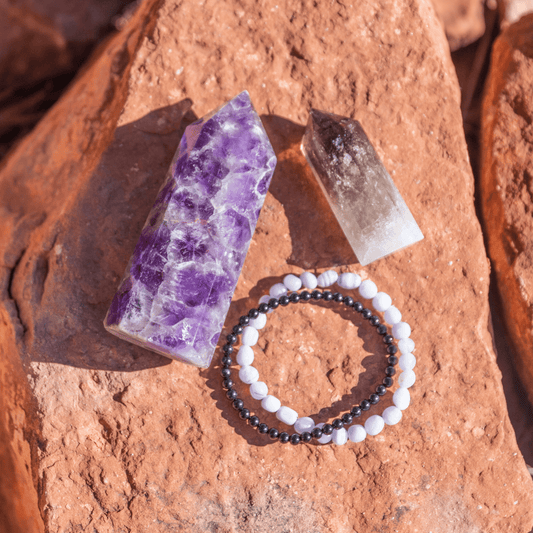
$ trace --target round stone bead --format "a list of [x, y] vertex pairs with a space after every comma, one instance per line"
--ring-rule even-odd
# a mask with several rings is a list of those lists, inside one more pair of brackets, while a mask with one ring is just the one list
[[251, 427], [256, 428], [258, 427], [260, 423], [260, 419], [255, 415], [254, 415], [252, 416], [251, 416], [248, 422]]
[[395, 325], [397, 323], [401, 321], [402, 315], [400, 311], [394, 306], [390, 306], [385, 312], [384, 314], [384, 318], [387, 323], [391, 325]]
[[257, 400], [261, 400], [265, 398], [268, 394], [268, 388], [265, 382], [257, 381], [256, 382], [251, 384], [250, 389], [250, 393], [253, 398]]
[[277, 440], [279, 437], [279, 431], [275, 428], [270, 428], [269, 432], [269, 437], [273, 440]]
[[246, 384], [251, 384], [256, 382], [259, 378], [259, 372], [255, 367], [251, 366], [243, 366], [239, 371], [239, 377], [242, 382]]
[[[329, 435], [323, 434], [321, 438], [319, 438], [317, 442], [318, 442], [321, 444], [328, 444], [332, 439], [332, 435]], [[321, 429], [322, 429], [325, 424], [324, 423], [320, 423], [316, 426]]]
[[414, 351], [415, 345], [414, 341], [409, 338], [408, 338], [400, 340], [397, 344], [398, 348], [402, 354], [408, 353], [412, 353]]
[[378, 434], [383, 430], [385, 423], [382, 417], [378, 415], [373, 415], [368, 418], [365, 423], [364, 428], [368, 435], [374, 436]]
[[302, 286], [302, 282], [300, 278], [292, 274], [289, 274], [283, 278], [283, 285], [290, 291], [299, 291]]
[[281, 296], [286, 295], [288, 291], [286, 286], [282, 283], [275, 283], [270, 289], [269, 293], [271, 298], [278, 298]]
[[342, 445], [346, 443], [348, 438], [347, 434], [347, 430], [345, 428], [341, 428], [339, 429], [335, 429], [332, 434], [331, 436], [332, 438], [332, 442], [338, 445]]
[[312, 436], [311, 433], [307, 432], [305, 432], [301, 434], [301, 440], [303, 443], [307, 443], [311, 441], [312, 440]]
[[382, 292], [378, 292], [371, 302], [375, 310], [380, 312], [384, 312], [392, 305], [392, 300], [390, 296], [386, 293]]
[[286, 432], [281, 432], [279, 435], [279, 441], [284, 444], [288, 443], [290, 439], [290, 435]]
[[304, 287], [312, 290], [316, 288], [318, 284], [317, 277], [313, 274], [309, 272], [303, 272], [300, 276], [300, 278], [302, 282]]
[[278, 411], [278, 410], [281, 406], [281, 403], [279, 399], [271, 395], [267, 395], [262, 399], [261, 404], [261, 405], [266, 411], [274, 413]]
[[297, 434], [292, 434], [290, 438], [290, 442], [292, 445], [296, 445], [300, 443], [301, 439], [299, 435]]
[[350, 427], [349, 426], [348, 433], [348, 437], [353, 443], [361, 442], [365, 439], [367, 434], [365, 428], [361, 425], [357, 424]]
[[241, 337], [241, 344], [248, 346], [254, 346], [257, 342], [259, 337], [259, 333], [257, 329], [252, 326], [247, 326], [244, 330]]
[[301, 434], [305, 432], [310, 432], [315, 428], [315, 424], [313, 419], [309, 417], [300, 417], [302, 418], [298, 418], [294, 424], [294, 427], [295, 431]]
[[276, 413], [276, 418], [282, 422], [290, 426], [296, 422], [298, 418], [298, 413], [292, 409], [286, 406], [281, 406]]
[[405, 388], [409, 388], [415, 383], [416, 379], [416, 378], [415, 374], [413, 370], [406, 370], [408, 371], [403, 371], [398, 378], [398, 383], [400, 387]]
[[376, 296], [378, 292], [376, 284], [370, 280], [364, 280], [359, 287], [359, 292], [361, 296], [366, 299], [372, 299]]
[[402, 416], [402, 412], [398, 407], [394, 406], [390, 406], [385, 409], [382, 414], [382, 417], [386, 425], [395, 425], [401, 420]]
[[249, 325], [253, 327], [258, 330], [262, 329], [266, 324], [267, 320], [266, 314], [260, 314], [258, 317], [249, 321]]
[[343, 273], [338, 277], [337, 283], [340, 287], [348, 290], [352, 290], [358, 288], [361, 283], [361, 279], [359, 275], [354, 273]]
[[411, 353], [406, 353], [408, 354], [403, 354], [399, 359], [399, 366], [402, 370], [406, 371], [407, 370], [412, 370], [416, 365], [416, 357]]
[[410, 404], [410, 394], [408, 389], [400, 387], [395, 392], [393, 395], [393, 403], [398, 409], [403, 410], [407, 408]]
[[327, 270], [329, 271], [324, 272], [318, 276], [317, 280], [318, 284], [318, 286], [323, 287], [328, 287], [332, 285], [336, 282], [338, 278], [338, 274], [337, 272], [332, 270]]
[[253, 362], [254, 358], [254, 353], [251, 347], [244, 345], [246, 346], [241, 346], [237, 354], [237, 364], [241, 366], [248, 366]]
[[258, 427], [258, 432], [262, 434], [264, 434], [268, 433], [269, 429], [268, 425], [264, 423], [260, 423]]
[[[265, 295], [261, 297], [259, 301], [259, 304], [263, 304], [264, 303], [268, 305], [269, 300], [272, 298], [270, 295]], [[269, 314], [273, 312], [273, 309], [270, 309], [266, 312]]]
[[392, 335], [398, 340], [409, 338], [411, 334], [411, 328], [408, 323], [404, 322], [399, 322], [392, 327]]

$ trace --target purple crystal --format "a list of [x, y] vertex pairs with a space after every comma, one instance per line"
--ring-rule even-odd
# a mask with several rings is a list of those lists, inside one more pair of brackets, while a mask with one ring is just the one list
[[104, 322], [106, 329], [119, 337], [167, 356], [204, 367], [210, 364], [276, 163], [276, 158], [261, 122], [245, 91], [217, 110], [187, 127], [165, 181], [158, 195]]

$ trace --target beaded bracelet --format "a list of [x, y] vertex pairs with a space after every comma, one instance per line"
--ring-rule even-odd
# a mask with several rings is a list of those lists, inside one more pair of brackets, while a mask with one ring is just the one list
[[[412, 370], [416, 361], [411, 352], [414, 348], [414, 342], [409, 338], [410, 328], [408, 324], [401, 322], [401, 313], [391, 305], [391, 297], [384, 293], [378, 293], [375, 284], [369, 280], [362, 281], [357, 274], [347, 273], [340, 276], [334, 271], [327, 271], [317, 278], [307, 271], [298, 278], [293, 275], [286, 276], [283, 283], [272, 286], [267, 304], [263, 297], [258, 309], [253, 309], [246, 315], [242, 316], [231, 334], [227, 336], [227, 344], [223, 346], [222, 371], [227, 396], [233, 403], [233, 407], [238, 410], [241, 418], [247, 421], [261, 433], [268, 433], [272, 439], [290, 443], [309, 442], [314, 437], [321, 443], [326, 443], [333, 439], [336, 444], [344, 444], [348, 438], [354, 442], [361, 442], [367, 434], [377, 435], [386, 424], [391, 425], [398, 423], [402, 416], [401, 411], [410, 404], [409, 388], [414, 382], [415, 376]], [[289, 408], [281, 405], [277, 398], [266, 395], [266, 384], [253, 388], [258, 378], [258, 371], [249, 365], [253, 360], [253, 352], [250, 347], [257, 342], [258, 332], [266, 323], [266, 313], [271, 312], [280, 305], [284, 306], [301, 301], [305, 302], [312, 299], [341, 302], [359, 312], [375, 326], [387, 346], [389, 364], [383, 383], [377, 387], [376, 393], [331, 424], [319, 424], [315, 427], [314, 421], [309, 417], [297, 418], [297, 413]], [[245, 372], [241, 372], [247, 381], [252, 381], [251, 394], [258, 400], [261, 395], [263, 406], [270, 412], [276, 412], [277, 418], [289, 425], [295, 424], [296, 434], [290, 435], [261, 423], [256, 415], [252, 416], [233, 388], [230, 369], [233, 346], [239, 334], [243, 335], [243, 346], [239, 351], [238, 360], [239, 364], [245, 363]], [[402, 354], [399, 367], [404, 371], [400, 378], [400, 387], [393, 396], [394, 405], [384, 410], [383, 417], [375, 415], [366, 420], [365, 427], [356, 424], [347, 430], [342, 427], [348, 425], [372, 405], [378, 403], [379, 399], [393, 383], [394, 367], [399, 359], [394, 355], [398, 349], [393, 343], [393, 337], [397, 337]], [[288, 290], [298, 290], [304, 284], [306, 288], [314, 289], [318, 284], [322, 287], [332, 285], [336, 280], [342, 288], [358, 288], [363, 298], [371, 298], [376, 311], [385, 311], [386, 320], [393, 324], [393, 335], [388, 335], [386, 326], [368, 309], [351, 297], [328, 291], [294, 292], [288, 296]]]

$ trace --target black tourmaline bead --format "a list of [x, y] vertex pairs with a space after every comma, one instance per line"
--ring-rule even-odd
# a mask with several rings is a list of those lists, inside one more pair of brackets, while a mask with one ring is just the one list
[[261, 303], [258, 308], [260, 313], [266, 314], [269, 310], [270, 309], [268, 304], [266, 303]]
[[365, 308], [365, 309], [362, 310], [362, 314], [363, 318], [368, 319], [370, 319], [372, 315], [372, 313], [370, 309]]
[[305, 432], [301, 434], [301, 441], [305, 443], [307, 443], [311, 441], [312, 437], [311, 433], [307, 432]]
[[334, 421], [333, 419], [332, 426], [335, 428], [333, 429], [338, 429], [342, 428], [344, 424], [342, 420], [340, 419], [335, 419]]
[[268, 301], [268, 305], [271, 309], [275, 309], [279, 307], [279, 300], [276, 298], [272, 298]]
[[242, 325], [238, 324], [233, 327], [232, 330], [234, 334], [239, 335], [243, 332], [243, 328], [244, 329]]
[[396, 345], [395, 345], [392, 344], [387, 347], [387, 352], [392, 355], [397, 353], [398, 349]]
[[234, 389], [229, 389], [226, 394], [227, 398], [230, 400], [234, 400], [237, 398], [238, 394], [236, 390]]
[[383, 335], [384, 335], [387, 333], [387, 329], [386, 325], [382, 324], [380, 324], [377, 328], [377, 330], [378, 334]]
[[386, 392], [386, 387], [383, 385], [378, 385], [376, 388], [376, 392], [379, 396], [383, 396]]
[[334, 429], [334, 427], [330, 424], [325, 424], [322, 428], [323, 433], [326, 435], [331, 435]]
[[340, 303], [341, 302], [343, 301], [344, 297], [341, 293], [339, 293], [337, 292], [333, 294], [333, 300]]
[[290, 302], [290, 300], [288, 296], [286, 295], [284, 295], [280, 297], [279, 300], [280, 305], [285, 306], [287, 306]]
[[354, 302], [353, 306], [355, 310], [356, 311], [361, 313], [363, 311], [364, 307], [360, 302], [356, 301], [357, 302]]
[[286, 432], [283, 432], [279, 434], [279, 441], [284, 444], [288, 443], [290, 439], [290, 435]]
[[316, 439], [320, 439], [323, 435], [322, 429], [321, 429], [317, 427], [312, 430], [312, 436]]
[[382, 382], [385, 387], [391, 387], [393, 384], [393, 379], [390, 377], [388, 376], [384, 378]]
[[392, 376], [395, 375], [396, 371], [396, 369], [392, 366], [387, 366], [385, 370], [385, 374], [388, 376]]
[[380, 320], [378, 316], [372, 315], [370, 319], [370, 321], [371, 325], [376, 327], [380, 325]]
[[243, 408], [242, 410], [241, 408], [239, 415], [241, 419], [246, 420], [250, 418], [250, 412], [247, 408]]
[[323, 299], [326, 301], [331, 301], [333, 298], [333, 294], [329, 291], [324, 291], [323, 294]]
[[255, 308], [253, 308], [248, 312], [248, 316], [250, 319], [254, 319], [258, 317], [259, 315], [259, 310]]
[[278, 439], [280, 434], [278, 430], [275, 428], [271, 428], [268, 433], [269, 433], [269, 437], [273, 440], [277, 440]]
[[227, 344], [223, 345], [222, 349], [225, 354], [231, 354], [234, 350], [233, 346], [230, 344]]
[[313, 299], [318, 300], [322, 299], [323, 296], [321, 291], [317, 290], [314, 290], [311, 295]]
[[398, 357], [394, 355], [390, 355], [387, 360], [388, 360], [389, 365], [395, 366], [398, 362]]
[[296, 292], [292, 292], [289, 297], [290, 301], [294, 303], [298, 303], [300, 300], [300, 295]]
[[347, 297], [344, 297], [343, 302], [346, 306], [351, 307], [353, 306], [354, 302], [353, 298], [349, 296], [345, 296]]
[[362, 412], [360, 407], [359, 406], [355, 406], [350, 410], [350, 414], [355, 418], [360, 417]]
[[342, 420], [345, 425], [347, 425], [351, 424], [353, 420], [353, 416], [349, 413], [345, 413], [342, 417]]
[[228, 334], [226, 338], [228, 344], [232, 345], [233, 343], [234, 345], [237, 340], [237, 336], [234, 334]]
[[228, 368], [224, 368], [222, 369], [221, 370], [221, 374], [224, 379], [226, 379], [230, 377], [231, 375], [231, 370]]
[[300, 443], [301, 440], [300, 435], [296, 434], [292, 434], [290, 438], [290, 441], [292, 445], [296, 445]]
[[394, 340], [393, 336], [389, 334], [390, 335], [385, 335], [383, 338], [384, 343], [389, 344], [391, 344]]
[[234, 383], [231, 379], [225, 379], [223, 382], [223, 387], [226, 389], [230, 389], [233, 387]]
[[307, 291], [303, 291], [300, 293], [300, 297], [301, 301], [305, 301], [306, 302], [310, 300], [311, 298], [311, 294]]
[[240, 317], [239, 322], [242, 326], [245, 326], [249, 324], [250, 319], [248, 316], [244, 315]]
[[262, 434], [264, 434], [268, 433], [269, 429], [268, 425], [264, 423], [260, 423], [258, 427], [258, 432]]
[[254, 415], [250, 417], [249, 421], [249, 425], [254, 428], [258, 427], [260, 423], [260, 419], [255, 415]]
[[371, 405], [370, 401], [365, 399], [361, 401], [360, 406], [361, 410], [365, 411], [369, 410], [369, 409]]
[[224, 367], [228, 367], [231, 366], [232, 362], [232, 359], [228, 356], [224, 356], [223, 358], [222, 356], [221, 362]]
[[374, 405], [378, 403], [380, 398], [378, 394], [373, 393], [373, 394], [370, 395], [369, 398], [371, 404]]
[[242, 399], [238, 398], [233, 401], [232, 406], [235, 410], [240, 410], [244, 407], [244, 403]]

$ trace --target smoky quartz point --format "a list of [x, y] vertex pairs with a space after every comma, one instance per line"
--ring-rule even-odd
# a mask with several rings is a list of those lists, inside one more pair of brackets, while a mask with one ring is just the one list
[[312, 109], [302, 144], [302, 150], [336, 217], [359, 261], [363, 266], [423, 239], [423, 235], [421, 231], [391, 178], [375, 151], [359, 122], [349, 118]]

